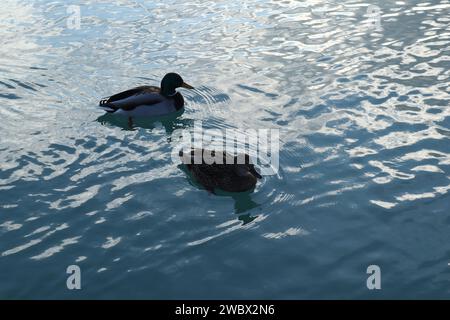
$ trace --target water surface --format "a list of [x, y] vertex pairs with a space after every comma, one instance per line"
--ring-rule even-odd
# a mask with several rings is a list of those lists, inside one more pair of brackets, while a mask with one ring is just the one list
[[[315, 298], [448, 298], [450, 293], [450, 173], [450, 86], [450, 1], [229, 1], [161, 1], [121, 0], [113, 4], [106, 1], [73, 1], [69, 4], [81, 6], [81, 28], [68, 28], [68, 2], [5, 0], [0, 15], [0, 298], [143, 298], [147, 299], [168, 298], [306, 299]], [[271, 128], [280, 130], [280, 172], [275, 176], [266, 176], [253, 193], [235, 196], [213, 195], [197, 187], [171, 159], [171, 132], [178, 128], [189, 128], [199, 119], [205, 128]], [[133, 130], [105, 117], [95, 106], [100, 98], [137, 85], [156, 85], [167, 71], [176, 71], [198, 90], [185, 92], [186, 111], [171, 121], [158, 121], [136, 126]], [[82, 291], [66, 289], [66, 267], [75, 264], [82, 270]], [[379, 265], [382, 273], [382, 290], [369, 291], [366, 286], [368, 265]]]

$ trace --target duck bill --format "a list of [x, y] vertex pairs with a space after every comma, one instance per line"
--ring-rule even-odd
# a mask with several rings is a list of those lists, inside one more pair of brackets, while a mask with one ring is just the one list
[[194, 89], [194, 87], [192, 87], [192, 86], [188, 84], [183, 82], [182, 87], [188, 89]]

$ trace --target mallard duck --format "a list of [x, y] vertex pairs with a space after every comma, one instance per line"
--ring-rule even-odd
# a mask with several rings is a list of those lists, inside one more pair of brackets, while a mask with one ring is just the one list
[[175, 73], [168, 73], [162, 79], [160, 88], [155, 86], [142, 86], [127, 90], [103, 99], [99, 103], [100, 107], [107, 112], [117, 115], [127, 116], [130, 123], [133, 117], [150, 117], [166, 115], [179, 110], [183, 108], [184, 104], [183, 95], [175, 90], [181, 87], [189, 89], [194, 89], [193, 87], [184, 82], [181, 76]]
[[[183, 163], [198, 183], [199, 183], [207, 190], [213, 194], [216, 188], [229, 192], [242, 192], [254, 189], [258, 179], [263, 178], [255, 169], [254, 164], [252, 164], [249, 155], [245, 154], [239, 154], [234, 156], [222, 151], [217, 151], [201, 149], [192, 149], [188, 152], [180, 151], [179, 154]], [[222, 164], [215, 163], [209, 164], [205, 163], [204, 153], [208, 156], [210, 155], [216, 159], [222, 158]], [[196, 153], [201, 160], [201, 163], [197, 164], [195, 162]], [[245, 159], [244, 163], [240, 164], [238, 159]], [[233, 160], [232, 163], [226, 162], [227, 158]]]

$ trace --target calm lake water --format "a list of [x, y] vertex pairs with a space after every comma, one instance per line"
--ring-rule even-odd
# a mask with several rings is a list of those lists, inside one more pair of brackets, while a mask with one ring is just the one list
[[[288, 299], [357, 298], [450, 298], [450, 80], [450, 1], [229, 1], [144, 1], [140, 0], [102, 1], [46, 1], [4, 0], [0, 15], [0, 298], [66, 298], [169, 298], [284, 298]], [[204, 128], [280, 129], [279, 173], [264, 177], [253, 193], [235, 196], [210, 194], [196, 185], [171, 159], [172, 141], [168, 138], [175, 128], [191, 128], [196, 120], [201, 120]], [[99, 98], [142, 84], [158, 85], [164, 73], [178, 71], [196, 91], [184, 91], [186, 111], [174, 119], [137, 124], [133, 131], [114, 119], [107, 118], [96, 108]], [[369, 265], [380, 266], [382, 290], [368, 290], [366, 283]], [[68, 265], [80, 266], [82, 290], [67, 290]], [[79, 29], [76, 24], [77, 7], [82, 14]]]

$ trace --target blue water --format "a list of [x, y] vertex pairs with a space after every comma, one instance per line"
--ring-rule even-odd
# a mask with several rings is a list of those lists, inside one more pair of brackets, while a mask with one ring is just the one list
[[[0, 12], [0, 285], [0, 299], [93, 298], [169, 298], [303, 299], [344, 298], [450, 298], [450, 80], [450, 1], [233, 1], [162, 1], [124, 0], [113, 4], [108, 1], [46, 1], [4, 0]], [[280, 168], [277, 175], [265, 176], [253, 193], [233, 196], [210, 194], [200, 188], [171, 160], [172, 142], [169, 137], [175, 128], [189, 128], [199, 119], [205, 128], [280, 129]], [[157, 85], [167, 71], [176, 71], [198, 90], [184, 92], [187, 110], [173, 119], [138, 124], [131, 130], [115, 119], [105, 119], [96, 106], [99, 98], [142, 84]], [[367, 290], [367, 266], [378, 265], [381, 270], [381, 290]], [[67, 266], [80, 266], [82, 290], [67, 290]], [[81, 14], [80, 29], [68, 24], [68, 5], [80, 5]]]

